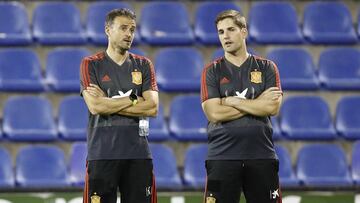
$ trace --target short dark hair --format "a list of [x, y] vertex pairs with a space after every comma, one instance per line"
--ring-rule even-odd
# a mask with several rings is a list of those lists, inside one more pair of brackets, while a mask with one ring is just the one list
[[131, 10], [126, 8], [123, 8], [119, 9], [115, 9], [111, 11], [108, 13], [107, 14], [105, 22], [105, 26], [110, 26], [112, 25], [115, 18], [119, 16], [124, 16], [129, 18], [133, 20], [136, 20], [136, 14]]
[[215, 26], [217, 27], [219, 21], [220, 21], [226, 18], [231, 18], [234, 22], [235, 24], [241, 28], [245, 28], [247, 27], [246, 23], [246, 19], [245, 18], [239, 11], [233, 10], [225, 10], [217, 15], [215, 22]]

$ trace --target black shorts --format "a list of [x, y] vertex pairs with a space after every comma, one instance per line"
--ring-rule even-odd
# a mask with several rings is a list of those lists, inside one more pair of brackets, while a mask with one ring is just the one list
[[204, 197], [204, 203], [210, 203], [214, 202], [219, 203], [239, 203], [241, 192], [243, 192], [247, 203], [281, 203], [281, 192], [279, 186], [279, 178], [278, 176], [279, 164], [278, 160], [267, 159], [265, 160], [206, 160], [207, 180]]
[[116, 203], [118, 188], [120, 192], [121, 203], [156, 203], [157, 199], [154, 176], [153, 173], [153, 167], [152, 160], [148, 159], [149, 160], [102, 160], [88, 161], [87, 166], [87, 171], [85, 183], [83, 203]]

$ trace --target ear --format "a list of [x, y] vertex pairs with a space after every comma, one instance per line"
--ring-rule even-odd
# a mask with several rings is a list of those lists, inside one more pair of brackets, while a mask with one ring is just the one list
[[106, 25], [105, 28], [105, 33], [109, 38], [110, 33], [109, 35], [110, 31], [110, 26]]
[[248, 36], [248, 32], [247, 28], [242, 28], [241, 31], [244, 38], [246, 38]]

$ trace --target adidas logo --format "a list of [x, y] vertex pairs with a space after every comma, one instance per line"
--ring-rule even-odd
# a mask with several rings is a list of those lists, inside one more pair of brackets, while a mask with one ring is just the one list
[[231, 82], [225, 77], [224, 77], [220, 80], [220, 84], [225, 84]]
[[111, 79], [108, 75], [104, 75], [102, 79], [101, 80], [102, 82], [106, 82], [111, 81]]

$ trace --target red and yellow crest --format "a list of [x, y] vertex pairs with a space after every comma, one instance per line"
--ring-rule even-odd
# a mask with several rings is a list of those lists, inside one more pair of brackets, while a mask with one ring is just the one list
[[136, 84], [137, 85], [143, 84], [142, 83], [142, 73], [138, 71], [135, 71], [131, 73], [132, 75], [132, 83]]
[[250, 79], [252, 83], [262, 83], [262, 72], [258, 71], [255, 69], [254, 71], [250, 72]]
[[100, 203], [100, 198], [101, 200], [100, 196], [98, 196], [95, 192], [94, 195], [91, 196], [91, 203]]
[[213, 197], [206, 197], [206, 203], [216, 203], [216, 199]]

